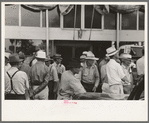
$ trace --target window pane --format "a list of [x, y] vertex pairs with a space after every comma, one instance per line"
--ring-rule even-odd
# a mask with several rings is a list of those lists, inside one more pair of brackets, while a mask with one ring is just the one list
[[[85, 28], [91, 28], [91, 23], [93, 10], [93, 6], [91, 5], [86, 5], [85, 8]], [[100, 14], [95, 10], [94, 12], [94, 16], [92, 28], [97, 28], [101, 29], [101, 14]]]
[[105, 14], [104, 17], [104, 28], [107, 29], [116, 29], [116, 13], [107, 13], [109, 14]]
[[132, 30], [136, 30], [137, 14], [136, 10], [135, 12], [127, 14], [122, 14], [122, 29], [129, 30], [127, 29]]
[[[70, 13], [64, 16], [64, 28], [74, 28], [74, 18], [75, 10], [75, 6], [70, 12]], [[75, 27], [78, 28], [82, 27], [81, 26], [81, 5], [77, 5], [77, 9], [76, 18], [76, 23]]]
[[57, 6], [56, 8], [48, 12], [49, 20], [49, 27], [60, 27], [60, 17], [57, 11]]
[[13, 5], [9, 6], [5, 6], [5, 25], [9, 25], [10, 27], [10, 25], [14, 26], [18, 26], [19, 24], [19, 5]]
[[144, 19], [145, 17], [143, 12], [139, 12], [139, 30], [144, 30], [144, 23], [145, 23]]
[[29, 9], [26, 7], [21, 7], [21, 19], [22, 23], [21, 21], [23, 27], [24, 26], [30, 26], [39, 27], [40, 25], [40, 11], [34, 11], [30, 9]]

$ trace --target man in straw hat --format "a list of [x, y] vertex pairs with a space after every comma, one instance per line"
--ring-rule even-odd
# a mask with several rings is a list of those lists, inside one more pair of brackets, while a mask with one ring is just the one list
[[99, 74], [97, 66], [95, 65], [95, 61], [98, 60], [91, 51], [88, 51], [87, 55], [85, 59], [86, 63], [86, 66], [80, 71], [79, 76], [80, 74], [80, 79], [83, 86], [86, 90], [88, 92], [95, 92], [99, 84]]
[[106, 56], [110, 57], [110, 61], [108, 62], [106, 66], [106, 70], [107, 74], [109, 87], [110, 91], [110, 93], [115, 94], [124, 94], [123, 89], [122, 81], [125, 82], [129, 82], [122, 69], [121, 65], [117, 62], [118, 56], [118, 50], [116, 50], [114, 46], [107, 48], [106, 51], [107, 52]]
[[75, 74], [78, 74], [80, 70], [81, 65], [80, 64], [77, 60], [74, 59], [70, 61], [68, 66], [69, 70], [65, 71], [62, 75], [61, 80], [60, 88], [57, 99], [60, 100], [69, 100], [73, 99], [73, 95], [76, 94], [76, 95], [82, 93], [86, 93], [86, 91], [82, 85], [81, 84], [79, 80], [79, 78], [78, 80], [75, 76]]
[[18, 55], [17, 54], [13, 54], [9, 56], [9, 60], [11, 67], [7, 72], [6, 74], [5, 72], [5, 99], [8, 100], [6, 99], [11, 100], [24, 100], [26, 99], [25, 95], [25, 91], [29, 89], [29, 83], [27, 75], [25, 72], [21, 71], [18, 70], [21, 60], [20, 60]]
[[34, 97], [35, 101], [36, 99], [39, 100], [37, 99], [42, 100], [48, 100], [48, 92], [49, 90], [47, 84], [48, 86], [49, 78], [49, 73], [48, 69], [49, 70], [47, 66], [45, 65], [46, 53], [42, 51], [38, 51], [36, 57], [37, 61], [31, 68], [30, 75], [31, 85], [33, 90], [34, 90], [33, 94], [31, 94], [31, 97], [35, 96]]
[[121, 59], [121, 65], [124, 72], [126, 76], [129, 81], [129, 83], [124, 83], [123, 85], [124, 93], [126, 94], [130, 94], [132, 89], [133, 83], [133, 78], [132, 74], [131, 65], [130, 67], [132, 56], [131, 55], [126, 53], [122, 53], [119, 58]]

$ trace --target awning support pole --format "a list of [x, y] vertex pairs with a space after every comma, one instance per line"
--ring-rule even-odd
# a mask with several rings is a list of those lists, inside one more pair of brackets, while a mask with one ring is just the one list
[[49, 29], [48, 16], [48, 9], [46, 9], [46, 54], [49, 55], [49, 39], [48, 35], [49, 33]]

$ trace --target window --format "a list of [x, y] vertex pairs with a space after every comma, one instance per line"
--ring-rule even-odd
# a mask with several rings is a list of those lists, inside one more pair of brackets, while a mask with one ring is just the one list
[[105, 14], [104, 17], [104, 29], [116, 29], [116, 16], [117, 18], [116, 13], [107, 13], [109, 14]]
[[[91, 5], [86, 5], [85, 8], [85, 28], [91, 28], [92, 15], [93, 11], [93, 6]], [[94, 11], [94, 15], [92, 28], [101, 29], [101, 21], [102, 15], [100, 14], [95, 10]]]
[[11, 5], [9, 6], [5, 6], [5, 25], [14, 26], [18, 26], [19, 24], [19, 5]]
[[139, 30], [144, 30], [144, 26], [145, 20], [144, 22], [145, 18], [144, 20], [145, 17], [143, 12], [139, 12]]
[[[66, 15], [64, 15], [64, 28], [74, 28], [74, 22], [75, 18], [74, 20], [75, 14], [75, 5], [74, 8]], [[81, 5], [77, 5], [76, 19], [75, 29], [76, 28], [81, 28]]]
[[[57, 7], [55, 9], [51, 10], [48, 11], [49, 27], [60, 27], [60, 15], [58, 14]], [[42, 11], [42, 26], [45, 27], [46, 27], [46, 11]]]
[[28, 8], [23, 6], [22, 8], [21, 6], [21, 22], [22, 20], [21, 24], [23, 24], [20, 26], [29, 26], [40, 27], [40, 11], [36, 11], [29, 9]]
[[137, 22], [137, 11], [135, 11], [135, 12], [127, 14], [122, 14], [122, 29], [125, 30], [136, 30], [137, 28], [136, 24]]

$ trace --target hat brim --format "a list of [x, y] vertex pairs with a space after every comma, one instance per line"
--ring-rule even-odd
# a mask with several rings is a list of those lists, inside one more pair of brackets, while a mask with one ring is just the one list
[[93, 58], [84, 58], [87, 60], [99, 60], [99, 58], [95, 58], [97, 57]]
[[35, 58], [43, 59], [47, 59], [44, 57], [40, 57], [36, 56]]
[[116, 51], [110, 54], [106, 54], [106, 56], [110, 56], [114, 55], [118, 52], [120, 51], [118, 50], [116, 50]]

